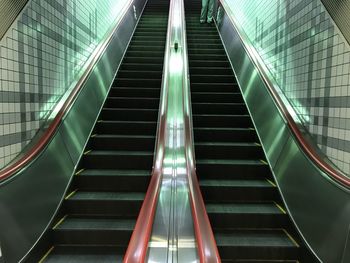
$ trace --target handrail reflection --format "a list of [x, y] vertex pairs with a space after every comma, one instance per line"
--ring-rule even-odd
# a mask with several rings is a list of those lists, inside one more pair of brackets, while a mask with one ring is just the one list
[[182, 19], [181, 24], [182, 28], [183, 64], [183, 108], [184, 118], [185, 140], [185, 147], [187, 166], [187, 170], [192, 214], [194, 222], [195, 233], [197, 241], [200, 262], [205, 263], [209, 263], [221, 262], [221, 261], [217, 246], [211, 226], [201, 192], [195, 168], [195, 157], [193, 133], [191, 102], [189, 75], [188, 59], [187, 44], [185, 15], [184, 4], [182, 0], [181, 5]]

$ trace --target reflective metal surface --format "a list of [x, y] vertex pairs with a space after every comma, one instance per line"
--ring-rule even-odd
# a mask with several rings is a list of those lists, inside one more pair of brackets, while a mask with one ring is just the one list
[[185, 142], [183, 104], [183, 78], [185, 77], [183, 63], [183, 32], [182, 23], [184, 14], [182, 0], [171, 0], [170, 7], [168, 29], [167, 42], [164, 66], [163, 85], [163, 90], [164, 94], [163, 99], [168, 100], [161, 105], [160, 114], [166, 111], [165, 146], [165, 153], [163, 161], [162, 174], [162, 181], [152, 233], [150, 241], [147, 262], [198, 262], [197, 250], [193, 226], [187, 178], [187, 171], [185, 155]]
[[291, 132], [277, 105], [271, 96], [259, 71], [255, 66], [251, 58], [252, 54], [248, 54], [249, 49], [242, 39], [224, 7], [220, 12], [218, 27], [226, 50], [243, 94], [245, 100], [272, 170], [289, 212], [299, 231], [315, 254], [324, 262], [349, 262], [349, 256], [347, 242], [350, 220], [350, 191], [332, 180], [317, 167], [307, 156], [300, 147], [295, 137]]
[[[7, 263], [18, 262], [33, 246], [40, 236], [49, 225], [64, 195], [75, 168], [101, 108], [129, 41], [137, 22], [134, 13], [134, 8], [131, 4], [124, 17], [120, 20], [109, 45], [89, 76], [82, 91], [77, 98], [50, 142], [44, 150], [33, 162], [11, 179], [0, 184], [0, 233], [2, 260]], [[138, 15], [142, 10], [146, 0], [134, 0], [134, 4]]]

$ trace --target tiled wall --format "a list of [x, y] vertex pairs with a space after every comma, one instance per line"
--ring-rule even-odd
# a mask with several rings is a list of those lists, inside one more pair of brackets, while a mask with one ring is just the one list
[[345, 173], [350, 174], [350, 47], [328, 13], [320, 0], [271, 0], [267, 1], [255, 0], [226, 0], [230, 5], [231, 10], [239, 22], [255, 48], [272, 74], [280, 88], [293, 106], [309, 132], [322, 151]]
[[20, 151], [28, 144], [41, 126], [56, 103], [65, 92], [76, 77], [79, 71], [108, 30], [122, 7], [128, 2], [124, 0], [31, 0], [12, 25], [0, 42], [0, 168], [4, 166], [17, 156]]

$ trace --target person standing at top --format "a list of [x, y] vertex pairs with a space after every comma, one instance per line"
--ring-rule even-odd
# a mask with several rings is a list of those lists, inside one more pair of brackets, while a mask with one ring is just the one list
[[214, 4], [214, 0], [202, 0], [202, 6], [200, 19], [200, 23], [206, 23], [204, 22], [211, 23], [212, 23], [213, 19]]

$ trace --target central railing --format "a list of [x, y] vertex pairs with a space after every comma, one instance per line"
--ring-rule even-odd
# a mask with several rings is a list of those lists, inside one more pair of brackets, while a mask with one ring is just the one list
[[156, 150], [154, 168], [150, 185], [125, 256], [124, 261], [129, 263], [150, 261], [161, 262], [197, 262], [221, 262], [214, 237], [206, 211], [195, 170], [195, 158], [193, 140], [191, 103], [188, 65], [185, 14], [183, 0], [171, 0], [170, 5], [167, 38], [164, 60], [163, 76]]

